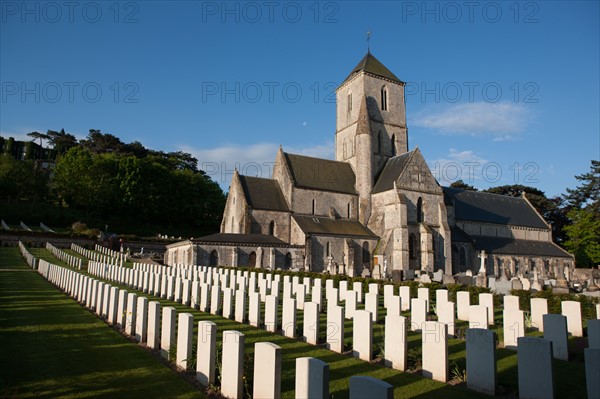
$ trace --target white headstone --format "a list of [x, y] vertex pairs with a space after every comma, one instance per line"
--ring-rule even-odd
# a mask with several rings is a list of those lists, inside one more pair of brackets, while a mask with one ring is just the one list
[[161, 306], [158, 301], [150, 301], [148, 305], [148, 321], [147, 340], [147, 344], [150, 348], [155, 350], [160, 348], [160, 318]]
[[407, 318], [399, 315], [390, 316], [389, 314], [385, 319], [384, 346], [384, 361], [386, 366], [398, 370], [405, 371], [407, 364]]
[[330, 305], [327, 309], [327, 329], [326, 334], [327, 348], [335, 352], [342, 353], [344, 350], [344, 307], [335, 305]]
[[108, 322], [113, 325], [117, 323], [118, 313], [119, 288], [112, 286], [110, 290], [109, 298], [110, 297], [109, 303], [108, 316]]
[[525, 336], [525, 327], [524, 312], [521, 310], [510, 309], [503, 311], [503, 323], [504, 345], [505, 349], [517, 350], [518, 339]]
[[401, 300], [400, 296], [398, 296], [392, 295], [388, 297], [387, 308], [387, 316], [400, 315], [401, 315]]
[[135, 329], [135, 339], [139, 342], [147, 342], [147, 334], [148, 312], [148, 299], [144, 297], [137, 297], [137, 311], [135, 319], [136, 326]]
[[429, 313], [430, 308], [429, 303], [430, 302], [429, 295], [429, 288], [421, 287], [417, 289], [417, 298], [422, 299], [426, 301], [426, 313]]
[[569, 357], [568, 348], [568, 343], [567, 320], [565, 316], [556, 314], [547, 314], [543, 316], [544, 332], [544, 339], [552, 342], [553, 357], [559, 359], [567, 361]]
[[117, 326], [122, 330], [126, 324], [127, 305], [128, 293], [126, 290], [120, 290], [119, 293], [117, 312]]
[[485, 329], [468, 329], [466, 339], [466, 359], [467, 387], [472, 390], [494, 396], [496, 393], [497, 377], [496, 366], [496, 336], [495, 332]]
[[296, 336], [296, 303], [295, 299], [289, 298], [284, 297], [283, 302], [282, 323], [282, 327], [283, 333], [286, 337], [293, 338]]
[[243, 399], [243, 386], [244, 358], [244, 351], [245, 335], [239, 332], [231, 330], [223, 331], [223, 338], [221, 376], [221, 393], [224, 397], [234, 399]]
[[438, 321], [445, 324], [447, 327], [447, 333], [449, 337], [455, 337], [455, 327], [456, 323], [455, 316], [455, 306], [454, 302], [449, 301], [438, 305]]
[[519, 301], [519, 297], [518, 296], [510, 295], [505, 295], [503, 299], [504, 301], [504, 309], [520, 309]]
[[226, 318], [230, 319], [234, 317], [233, 304], [233, 296], [234, 290], [231, 288], [224, 288], [223, 291], [223, 305], [222, 314], [224, 318]]
[[237, 290], [235, 297], [235, 321], [240, 323], [244, 323], [246, 319], [246, 292], [241, 290]]
[[329, 365], [318, 359], [310, 357], [296, 358], [295, 392], [295, 399], [329, 399]]
[[561, 313], [567, 317], [567, 324], [568, 332], [572, 335], [576, 337], [582, 337], [583, 335], [582, 319], [581, 314], [581, 306], [580, 302], [574, 301], [561, 301]]
[[377, 323], [378, 319], [378, 311], [379, 297], [377, 293], [373, 292], [374, 293], [368, 292], [370, 293], [365, 294], [365, 310], [371, 312], [372, 319], [373, 323]]
[[264, 323], [265, 325], [265, 329], [270, 332], [276, 333], [278, 325], [278, 297], [273, 295], [267, 295], [265, 306], [265, 319]]
[[439, 312], [438, 307], [442, 304], [449, 301], [448, 296], [448, 290], [444, 289], [437, 289], [436, 292], [436, 315]]
[[346, 293], [345, 310], [345, 317], [348, 319], [352, 319], [356, 310], [357, 299], [357, 295], [356, 291], [351, 290], [353, 291], [347, 291]]
[[135, 335], [136, 320], [135, 319], [137, 312], [137, 294], [133, 293], [129, 293], [127, 300], [127, 308], [125, 330], [126, 334], [133, 336]]
[[171, 346], [175, 341], [176, 338], [175, 333], [176, 320], [177, 314], [175, 308], [171, 307], [164, 307], [162, 310], [161, 337], [160, 341], [161, 349], [161, 354], [164, 358], [169, 359], [170, 355]]
[[426, 321], [426, 302], [424, 299], [414, 298], [411, 301], [411, 331], [422, 331], [423, 325]]
[[352, 288], [357, 294], [357, 303], [362, 303], [363, 301], [363, 291], [362, 282], [354, 282], [353, 284], [353, 288]]
[[278, 345], [267, 342], [260, 342], [255, 344], [254, 367], [253, 398], [281, 398], [281, 373], [282, 351]]
[[307, 343], [314, 345], [318, 345], [319, 331], [319, 311], [318, 304], [313, 302], [306, 302], [304, 308], [303, 332], [304, 338]]
[[249, 299], [249, 313], [248, 317], [250, 326], [251, 325], [259, 328], [261, 321], [261, 307], [260, 292], [250, 292]]
[[354, 312], [353, 323], [353, 356], [362, 360], [370, 362], [372, 357], [372, 322], [371, 313], [365, 310], [357, 310]]
[[459, 291], [456, 293], [457, 303], [457, 320], [469, 321], [470, 294], [466, 291]]
[[216, 324], [210, 321], [198, 321], [198, 328], [197, 350], [196, 371], [196, 378], [202, 385], [207, 386], [215, 383], [215, 371], [216, 367], [215, 360], [217, 355], [216, 350], [216, 346], [217, 328]]
[[218, 314], [221, 307], [221, 288], [217, 285], [213, 285], [210, 289], [210, 313], [214, 314]]
[[448, 379], [448, 355], [447, 328], [445, 324], [434, 321], [428, 321], [423, 323], [422, 333], [422, 376], [446, 383]]
[[176, 365], [184, 370], [187, 370], [190, 364], [192, 356], [193, 334], [193, 315], [189, 313], [180, 313], [178, 316], [177, 350], [176, 357]]
[[494, 303], [493, 294], [489, 293], [480, 293], [479, 296], [479, 304], [486, 307], [487, 308], [488, 318], [487, 316], [488, 321], [488, 325], [494, 325], [494, 315], [495, 317], [494, 308]]
[[387, 284], [383, 286], [384, 300], [384, 306], [387, 310], [388, 304], [388, 299], [392, 296], [394, 295], [394, 286], [390, 284]]
[[544, 331], [543, 322], [543, 315], [548, 314], [548, 307], [546, 298], [532, 298], [530, 302], [531, 306], [531, 320], [532, 326], [543, 332]]
[[552, 342], [541, 338], [527, 337], [520, 337], [518, 340], [518, 378], [519, 398], [544, 399], [553, 399], [555, 395], [554, 375], [552, 361]]
[[483, 329], [487, 329], [488, 325], [488, 314], [487, 307], [482, 305], [471, 305], [469, 308], [469, 329], [476, 329], [480, 328]]

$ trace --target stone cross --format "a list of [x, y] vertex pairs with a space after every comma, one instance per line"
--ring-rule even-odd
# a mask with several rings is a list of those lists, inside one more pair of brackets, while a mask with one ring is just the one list
[[486, 273], [486, 269], [485, 262], [487, 258], [487, 254], [486, 254], [485, 250], [482, 250], [478, 256], [481, 260], [480, 268], [478, 273], [481, 274], [485, 275]]

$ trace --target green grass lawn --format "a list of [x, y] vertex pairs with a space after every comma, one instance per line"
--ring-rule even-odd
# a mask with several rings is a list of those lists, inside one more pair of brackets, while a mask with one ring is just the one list
[[[129, 292], [134, 292], [151, 300], [158, 300], [162, 306], [174, 306], [177, 311], [190, 313], [194, 316], [195, 324], [194, 334], [197, 334], [197, 321], [202, 320], [210, 320], [216, 323], [219, 334], [217, 341], [220, 346], [222, 330], [239, 330], [246, 335], [246, 355], [247, 391], [252, 392], [253, 343], [265, 341], [272, 342], [282, 347], [283, 351], [282, 390], [283, 397], [294, 398], [295, 358], [309, 356], [321, 359], [330, 365], [330, 393], [336, 398], [348, 397], [348, 377], [355, 375], [369, 375], [386, 381], [395, 386], [394, 397], [402, 398], [467, 398], [484, 396], [463, 388], [441, 383], [420, 377], [417, 373], [404, 373], [383, 367], [376, 362], [369, 363], [354, 359], [347, 355], [342, 355], [326, 350], [323, 345], [315, 346], [309, 345], [297, 340], [291, 339], [211, 314], [206, 314], [177, 303], [145, 294], [127, 287], [119, 286]], [[575, 354], [572, 362], [554, 361], [557, 397], [585, 397], [585, 374], [582, 359], [579, 355], [581, 351], [581, 340], [571, 339], [572, 349]], [[517, 391], [517, 352], [498, 348], [497, 353], [498, 382], [503, 394], [514, 395]], [[459, 370], [465, 368], [465, 341], [451, 338], [448, 343], [449, 361], [451, 365], [456, 364]], [[375, 355], [381, 354], [383, 346], [383, 317], [386, 311], [380, 306], [380, 322], [373, 326], [373, 346]], [[421, 343], [421, 334], [409, 332], [408, 337], [409, 352], [418, 360]], [[35, 256], [65, 266], [44, 249], [29, 249]], [[345, 324], [345, 333], [346, 341], [350, 341], [352, 336], [352, 320], [347, 320]], [[325, 337], [326, 316], [322, 314], [320, 324], [322, 342]], [[302, 311], [297, 311], [298, 331], [302, 331]], [[493, 327], [502, 340], [502, 330], [500, 326]], [[468, 323], [459, 321], [457, 327], [466, 327]], [[531, 332], [527, 335], [541, 335], [537, 332]], [[499, 315], [500, 311], [496, 311], [497, 321]]]
[[25, 264], [16, 248], [0, 248], [0, 397], [7, 398], [102, 398], [194, 398], [205, 397], [198, 390], [138, 345], [128, 340], [71, 299], [67, 297]]

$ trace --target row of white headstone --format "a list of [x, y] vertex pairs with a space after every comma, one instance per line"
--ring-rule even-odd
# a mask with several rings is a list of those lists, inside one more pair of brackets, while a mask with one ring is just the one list
[[25, 246], [20, 240], [18, 243], [18, 247], [21, 254], [24, 258], [29, 266], [33, 269], [37, 269], [37, 262], [38, 262], [37, 258], [30, 253]]
[[[76, 244], [71, 243], [71, 250], [89, 259], [94, 261], [99, 262], [106, 264], [123, 266], [123, 258], [114, 257], [108, 254], [90, 250]], [[105, 248], [100, 246], [99, 246], [96, 247]]]
[[49, 242], [46, 242], [45, 248], [53, 254], [57, 258], [68, 264], [70, 266], [79, 270], [82, 270], [83, 259], [81, 258], [65, 252], [55, 246]]
[[95, 248], [94, 246], [95, 251], [108, 256], [112, 258], [116, 258], [120, 260], [121, 261], [126, 261], [127, 259], [127, 254], [122, 252], [115, 251], [109, 248], [102, 246], [98, 244], [95, 244]]
[[[407, 359], [407, 347], [406, 343], [407, 319], [400, 315], [402, 296], [409, 299], [411, 314], [410, 330], [421, 331], [423, 349], [422, 353], [423, 375], [444, 382], [448, 381], [447, 338], [454, 334], [454, 304], [448, 300], [448, 290], [436, 290], [438, 322], [427, 322], [429, 288], [418, 288], [418, 298], [410, 298], [409, 287], [400, 287], [400, 295], [396, 297], [386, 285], [387, 312], [384, 337], [385, 343], [384, 355], [385, 365], [405, 371]], [[352, 291], [346, 290], [345, 308], [337, 305], [338, 289], [333, 288], [333, 280], [326, 280], [328, 305], [327, 310], [327, 347], [337, 352], [343, 352], [344, 320], [347, 313], [352, 311], [353, 325], [353, 356], [369, 362], [372, 358], [372, 324], [378, 311], [377, 284], [369, 285], [369, 291], [365, 296], [365, 310], [357, 310], [358, 293], [362, 294], [362, 286], [354, 283]], [[458, 292], [458, 299], [461, 315], [469, 324], [470, 330], [487, 329], [494, 311], [492, 294], [480, 294], [479, 305], [470, 305], [469, 292]], [[524, 313], [518, 309], [518, 297], [509, 296], [506, 300], [504, 324], [509, 327], [504, 329], [505, 348], [518, 349], [519, 338], [524, 337], [525, 326]], [[581, 325], [581, 312], [579, 302], [564, 301], [563, 311], [566, 315], [547, 315], [546, 299], [532, 299], [533, 307], [538, 303], [546, 305], [546, 311], [542, 313], [549, 330], [555, 331], [552, 319], [563, 318], [565, 327], [562, 337], [566, 349], [567, 329], [566, 319], [578, 320]], [[299, 282], [295, 298], [283, 295], [282, 333], [289, 337], [295, 337], [296, 327], [296, 303], [299, 294], [303, 300], [304, 291]], [[303, 305], [304, 315], [304, 326], [303, 337], [309, 344], [317, 344], [319, 333], [319, 303], [307, 302]], [[205, 295], [200, 294], [200, 310], [217, 314], [218, 306], [208, 306], [209, 297], [218, 301], [220, 297], [219, 283], [227, 284], [222, 278], [214, 277], [215, 286], [192, 280], [192, 297], [196, 291], [193, 284], [198, 284], [200, 292], [207, 291]], [[266, 295], [264, 328], [272, 332], [277, 332], [278, 321], [276, 317], [279, 304], [279, 296]], [[239, 271], [240, 285], [235, 293], [236, 311], [235, 319], [239, 322], [246, 321], [245, 315], [239, 311], [246, 308], [246, 288], [252, 289], [254, 284], [245, 285], [246, 277], [253, 278]], [[164, 296], [179, 302], [178, 287], [183, 287], [184, 295], [190, 288], [186, 280], [178, 277], [187, 274], [172, 270], [166, 278], [168, 287], [175, 284]], [[250, 325], [259, 326], [261, 322], [260, 292], [250, 291], [249, 316]], [[469, 385], [472, 389], [490, 393], [491, 386], [495, 388], [495, 370], [492, 377], [480, 384], [475, 377]], [[223, 317], [231, 317], [231, 298], [234, 289], [223, 288]], [[480, 333], [471, 337], [468, 352], [476, 352], [475, 360], [485, 357], [478, 353], [479, 346], [477, 338], [482, 336], [489, 341], [489, 336]], [[158, 270], [147, 265], [139, 265], [137, 272], [146, 275], [141, 269]], [[201, 281], [207, 280], [206, 270], [200, 270], [197, 275]], [[495, 356], [495, 337], [492, 346], [482, 347]], [[557, 337], [548, 332], [544, 338], [556, 341]], [[475, 375], [480, 367], [470, 368]], [[289, 276], [284, 276], [284, 286], [288, 282]], [[559, 357], [560, 350], [555, 350], [554, 357]], [[229, 276], [239, 277], [228, 270]], [[340, 286], [344, 287], [346, 282], [342, 280]], [[278, 281], [272, 280], [277, 288]]]
[[[110, 324], [116, 325], [138, 341], [160, 352], [166, 359], [175, 354], [175, 364], [183, 370], [189, 370], [193, 359], [193, 335], [194, 319], [191, 313], [177, 313], [174, 307], [162, 307], [158, 301], [150, 301], [146, 298], [84, 275], [73, 270], [41, 260], [38, 270], [40, 274], [85, 306], [94, 311]], [[270, 342], [258, 342], [254, 348], [253, 398], [281, 398], [282, 348]], [[223, 334], [221, 373], [221, 394], [227, 398], [243, 398], [245, 335], [236, 330], [225, 330]], [[305, 357], [296, 359], [295, 398], [329, 398], [329, 365], [316, 358]], [[204, 386], [215, 383], [217, 349], [216, 345], [217, 325], [210, 321], [199, 321], [196, 350], [196, 378]], [[393, 397], [393, 386], [383, 381], [371, 377], [357, 376], [350, 378], [350, 398], [357, 398], [389, 399]], [[176, 341], [176, 353], [171, 354], [171, 347]]]

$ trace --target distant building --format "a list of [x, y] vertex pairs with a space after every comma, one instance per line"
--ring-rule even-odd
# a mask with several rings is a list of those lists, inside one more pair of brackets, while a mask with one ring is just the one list
[[241, 266], [269, 268], [293, 268], [321, 272], [379, 276], [384, 272], [415, 270], [442, 271], [447, 274], [479, 269], [481, 250], [486, 252], [487, 274], [498, 275], [505, 269], [508, 275], [536, 267], [552, 272], [555, 266], [573, 266], [573, 257], [552, 242], [551, 229], [525, 197], [518, 198], [440, 187], [417, 147], [409, 151], [404, 90], [405, 84], [368, 52], [336, 90], [337, 101], [335, 143], [336, 161], [286, 153], [279, 148], [271, 179], [243, 176], [236, 171], [233, 175], [219, 234], [169, 245], [164, 259], [168, 263]]

